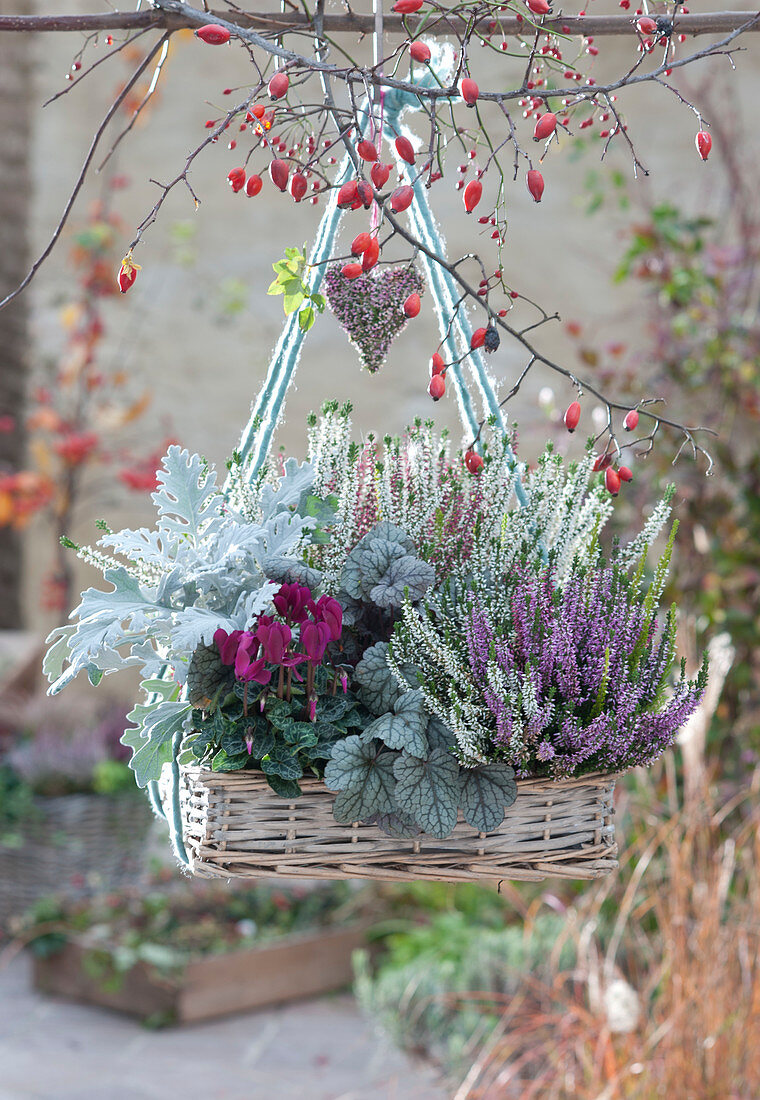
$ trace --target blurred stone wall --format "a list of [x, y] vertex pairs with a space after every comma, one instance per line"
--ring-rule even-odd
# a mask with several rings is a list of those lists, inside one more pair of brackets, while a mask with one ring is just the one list
[[[152, 410], [141, 425], [146, 453], [170, 431], [186, 446], [222, 463], [235, 443], [283, 322], [281, 299], [265, 296], [272, 268], [286, 245], [310, 242], [322, 209], [277, 193], [268, 180], [257, 199], [233, 194], [225, 182], [228, 170], [242, 161], [243, 139], [234, 153], [222, 142], [203, 153], [192, 169], [192, 185], [202, 201], [197, 212], [187, 190], [178, 185], [134, 258], [143, 266], [133, 290], [110, 303], [104, 366], [118, 366], [153, 393]], [[598, 149], [577, 157], [567, 139], [553, 147], [544, 166], [546, 190], [542, 204], [533, 204], [521, 179], [509, 189], [510, 221], [503, 266], [514, 288], [566, 319], [580, 318], [588, 329], [619, 315], [621, 339], [636, 339], [637, 313], [611, 285], [611, 273], [620, 251], [621, 219], [612, 212], [587, 217], [588, 173], [599, 170]], [[450, 398], [433, 407], [426, 393], [429, 356], [439, 341], [429, 295], [420, 315], [393, 344], [386, 367], [374, 377], [363, 372], [341, 329], [328, 313], [310, 332], [280, 441], [294, 452], [302, 446], [304, 416], [328, 397], [353, 400], [357, 429], [399, 430], [418, 413], [456, 427], [456, 403]], [[113, 197], [124, 224], [124, 247], [158, 195], [149, 178], [165, 181], [176, 177], [190, 151], [203, 139], [205, 119], [218, 117], [233, 97], [223, 97], [222, 88], [245, 86], [250, 66], [242, 50], [206, 48], [186, 33], [175, 36], [154, 109], [121, 146], [113, 167], [130, 178], [132, 186]], [[32, 134], [33, 178], [32, 240], [35, 252], [42, 247], [58, 218], [94, 131], [126, 69], [117, 63], [102, 66], [87, 82], [35, 115]], [[655, 191], [700, 211], [710, 206], [710, 167], [699, 162], [694, 147], [694, 117], [668, 91], [644, 85], [625, 92], [619, 100], [642, 158], [651, 169]], [[58, 313], [70, 281], [65, 240], [32, 286], [32, 353], [37, 365], [55, 356], [62, 343]], [[60, 87], [79, 43], [78, 36], [47, 34], [36, 41], [34, 108]], [[480, 226], [464, 213], [454, 171], [446, 184], [433, 190], [435, 208], [453, 256], [478, 247]], [[149, 520], [150, 509], [115, 488], [97, 484], [72, 536], [90, 539], [92, 519], [105, 514], [115, 523]], [[545, 423], [535, 401], [538, 388], [551, 384], [563, 403], [571, 397], [554, 376], [537, 373], [514, 404], [513, 414], [524, 429], [526, 454], [534, 454]], [[27, 538], [26, 608], [32, 625], [50, 625], [38, 605], [39, 581], [49, 562], [49, 544], [38, 527]], [[485, 50], [472, 60], [482, 86], [517, 82], [517, 68]], [[604, 41], [595, 76], [619, 75], [633, 60], [631, 41]], [[736, 95], [756, 98], [760, 35], [746, 43], [752, 51], [739, 56]], [[572, 346], [560, 322], [551, 322], [537, 338], [541, 348], [569, 366], [575, 365]], [[506, 388], [525, 364], [522, 354], [505, 340], [491, 364]], [[72, 227], [102, 193], [102, 178], [94, 177], [76, 206]], [[361, 211], [344, 217], [343, 243], [366, 226], [366, 215]], [[724, 62], [703, 63], [689, 74], [693, 87]], [[630, 160], [621, 149], [611, 155], [609, 164], [629, 174]], [[66, 0], [65, 9], [98, 10], [98, 0]], [[234, 316], [225, 311], [224, 302], [241, 293], [244, 307]], [[38, 10], [62, 11], [60, 0], [42, 0]], [[529, 322], [535, 315], [525, 311], [518, 318]], [[368, 48], [354, 43], [357, 55]]]

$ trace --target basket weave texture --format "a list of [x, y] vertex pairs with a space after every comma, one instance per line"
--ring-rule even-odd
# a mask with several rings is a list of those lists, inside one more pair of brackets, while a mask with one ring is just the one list
[[497, 832], [481, 834], [461, 820], [445, 841], [423, 836], [413, 839], [394, 839], [370, 824], [339, 825], [332, 816], [333, 796], [318, 779], [301, 781], [303, 795], [291, 803], [276, 795], [256, 772], [217, 773], [199, 768], [183, 768], [180, 791], [184, 838], [192, 873], [204, 877], [270, 877], [274, 875], [411, 881], [416, 880], [464, 881], [482, 879], [541, 880], [549, 876], [579, 879], [601, 878], [617, 867], [612, 801], [616, 775], [591, 775], [559, 781], [543, 779], [518, 781], [518, 796]]
[[83, 897], [136, 884], [148, 870], [145, 855], [146, 843], [153, 816], [148, 801], [133, 791], [113, 795], [79, 794], [35, 799], [37, 816], [24, 826], [21, 846], [15, 847], [0, 846], [0, 924], [22, 913], [40, 899], [49, 896]]

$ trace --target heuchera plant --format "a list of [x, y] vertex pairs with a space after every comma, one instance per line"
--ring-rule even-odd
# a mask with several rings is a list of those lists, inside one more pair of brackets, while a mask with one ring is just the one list
[[[303, 778], [318, 778], [334, 793], [337, 821], [372, 823], [394, 836], [448, 836], [461, 815], [473, 829], [493, 831], [516, 796], [516, 774], [568, 775], [592, 768], [612, 770], [653, 759], [702, 697], [705, 671], [692, 683], [683, 678], [668, 702], [666, 686], [674, 654], [675, 614], [671, 611], [661, 632], [655, 623], [673, 538], [646, 592], [641, 583], [647, 552], [670, 512], [666, 496], [631, 542], [616, 547], [612, 566], [602, 558], [598, 535], [613, 509], [590, 447], [583, 461], [566, 465], [549, 449], [532, 472], [521, 469], [501, 436], [483, 432], [483, 463], [474, 468], [427, 424], [416, 423], [403, 438], [352, 442], [349, 409], [332, 404], [310, 422], [309, 461], [272, 464], [254, 477], [234, 458], [225, 487], [199, 457], [172, 447], [159, 474], [157, 531], [105, 532], [99, 543], [127, 560], [128, 567], [98, 550], [80, 548], [81, 557], [101, 567], [114, 589], [85, 591], [75, 624], [54, 632], [47, 667], [55, 692], [83, 669], [94, 683], [116, 668], [142, 665], [148, 699], [133, 710], [125, 737], [139, 784], [155, 781], [168, 761], [226, 771], [256, 768], [281, 797], [296, 798]], [[520, 507], [512, 500], [519, 476]]]

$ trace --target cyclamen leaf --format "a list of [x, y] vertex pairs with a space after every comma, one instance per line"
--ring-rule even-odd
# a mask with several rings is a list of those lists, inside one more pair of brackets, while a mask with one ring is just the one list
[[451, 754], [440, 748], [434, 750], [425, 761], [404, 753], [395, 760], [394, 771], [397, 781], [395, 793], [396, 802], [401, 811], [410, 815], [425, 832], [440, 840], [449, 835], [456, 824], [460, 790], [459, 779], [459, 765]]
[[383, 608], [398, 607], [403, 604], [407, 588], [411, 601], [419, 600], [435, 582], [435, 572], [432, 566], [416, 557], [407, 555], [392, 561], [380, 581], [370, 590], [370, 597], [374, 603]]
[[391, 749], [403, 749], [413, 756], [423, 758], [428, 756], [429, 748], [425, 733], [428, 723], [428, 716], [425, 710], [422, 691], [404, 693], [396, 702], [392, 712], [382, 715], [365, 728], [362, 736], [366, 741], [376, 737], [381, 740]]
[[297, 758], [290, 749], [277, 744], [272, 751], [262, 758], [261, 766], [265, 774], [278, 776], [286, 780], [295, 780], [303, 776], [303, 770]]
[[271, 774], [267, 774], [266, 778], [269, 785], [274, 792], [281, 797], [286, 799], [293, 800], [301, 796], [302, 792], [300, 787], [297, 781], [285, 779], [278, 775]]
[[247, 752], [244, 751], [236, 754], [229, 754], [224, 749], [220, 749], [214, 756], [212, 760], [212, 771], [217, 772], [230, 772], [245, 769], [249, 759]]
[[480, 832], [486, 833], [497, 829], [504, 819], [505, 808], [513, 804], [517, 796], [517, 786], [513, 767], [504, 765], [484, 765], [471, 769], [463, 769], [461, 774], [462, 784], [460, 803], [465, 821]]

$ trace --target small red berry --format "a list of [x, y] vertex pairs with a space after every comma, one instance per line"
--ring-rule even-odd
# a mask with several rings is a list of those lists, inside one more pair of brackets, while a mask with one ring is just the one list
[[375, 188], [379, 191], [386, 184], [390, 175], [391, 166], [378, 162], [373, 164], [370, 173], [370, 177]]
[[350, 180], [343, 184], [338, 191], [337, 201], [337, 205], [341, 210], [351, 206], [358, 199], [358, 188], [356, 180]]
[[263, 186], [263, 182], [260, 176], [256, 174], [252, 174], [249, 178], [246, 185], [246, 193], [248, 197], [253, 197], [259, 194]]
[[406, 137], [402, 135], [397, 138], [395, 142], [396, 150], [400, 158], [410, 165], [415, 164], [415, 155], [414, 148], [410, 140]]
[[705, 131], [699, 131], [696, 136], [695, 143], [700, 156], [703, 161], [707, 160], [712, 147], [712, 139], [710, 134]]
[[471, 474], [478, 474], [482, 469], [484, 465], [484, 461], [481, 455], [474, 451], [468, 450], [465, 455], [464, 461], [467, 468]]
[[610, 466], [605, 469], [605, 486], [610, 494], [614, 496], [617, 496], [620, 490], [621, 480], [617, 472]]
[[612, 455], [609, 453], [605, 453], [596, 457], [594, 464], [592, 468], [594, 472], [598, 472], [604, 470], [610, 466], [612, 462]]
[[654, 35], [657, 31], [657, 23], [650, 17], [642, 17], [637, 22], [637, 28], [642, 35]]
[[208, 24], [195, 31], [195, 35], [207, 44], [216, 45], [226, 44], [230, 39], [230, 30], [217, 24]]
[[446, 369], [446, 365], [441, 355], [437, 352], [433, 354], [431, 359], [430, 368], [431, 377], [437, 375], [444, 374]]
[[543, 177], [540, 171], [532, 169], [528, 171], [526, 179], [528, 189], [534, 200], [537, 203], [541, 201], [545, 186]]
[[290, 186], [290, 193], [296, 202], [300, 202], [308, 190], [308, 184], [305, 176], [301, 172], [296, 172], [291, 179]]
[[378, 155], [376, 147], [374, 143], [368, 140], [364, 139], [357, 144], [357, 153], [362, 160], [369, 162], [376, 162], [378, 159]]
[[270, 80], [268, 86], [268, 91], [271, 98], [276, 100], [281, 98], [286, 95], [289, 87], [289, 76], [284, 72], [281, 71], [274, 74]]
[[348, 279], [354, 279], [363, 274], [362, 264], [357, 263], [348, 263], [341, 268], [341, 272], [344, 277]]
[[576, 429], [580, 420], [581, 408], [579, 401], [573, 401], [568, 407], [564, 415], [564, 423], [569, 433], [573, 433]]
[[617, 470], [620, 481], [627, 482], [631, 482], [633, 479], [633, 473], [628, 467], [624, 466], [620, 466]]
[[471, 350], [474, 350], [483, 347], [485, 342], [487, 329], [484, 327], [480, 327], [473, 332], [470, 343]]
[[269, 171], [271, 182], [282, 192], [287, 191], [289, 170], [285, 161], [276, 158], [271, 161], [269, 167]]
[[411, 204], [414, 198], [414, 189], [407, 184], [396, 189], [392, 194], [390, 200], [390, 205], [392, 212], [396, 214], [405, 211]]
[[624, 427], [626, 431], [633, 431], [637, 428], [639, 421], [639, 412], [635, 409], [631, 409], [626, 415], [624, 419]]
[[557, 124], [557, 119], [555, 114], [551, 112], [545, 112], [537, 121], [534, 130], [533, 141], [538, 141], [546, 139], [555, 132]]
[[482, 183], [478, 180], [472, 180], [467, 185], [464, 191], [463, 198], [465, 209], [469, 215], [479, 203], [482, 196]]
[[379, 242], [377, 237], [373, 237], [363, 252], [362, 261], [362, 270], [365, 272], [369, 271], [378, 261], [380, 249]]
[[351, 245], [351, 253], [354, 255], [359, 255], [365, 251], [371, 242], [371, 238], [370, 234], [366, 232], [362, 232], [355, 237]]
[[404, 15], [416, 13], [422, 6], [423, 0], [396, 0], [396, 2], [391, 9], [396, 13]]
[[550, 14], [551, 10], [550, 5], [546, 0], [525, 0], [529, 10], [535, 14], [541, 15]]
[[434, 401], [437, 401], [445, 395], [445, 378], [440, 374], [435, 374], [431, 379], [428, 388], [428, 392]]
[[134, 283], [138, 272], [141, 268], [132, 259], [131, 250], [123, 259], [117, 278], [117, 282], [121, 293], [126, 293]]
[[431, 56], [431, 52], [429, 47], [422, 41], [416, 41], [411, 43], [409, 52], [413, 60], [422, 63], [429, 63]]
[[240, 167], [232, 169], [228, 174], [227, 178], [231, 188], [236, 193], [240, 191], [245, 186], [246, 178], [245, 168]]
[[262, 119], [265, 113], [265, 107], [261, 104], [254, 104], [246, 117], [246, 121], [251, 121], [251, 115], [257, 119]]
[[479, 87], [475, 81], [468, 77], [464, 77], [461, 81], [460, 86], [460, 94], [468, 107], [475, 107], [479, 97]]
[[414, 291], [413, 293], [409, 295], [403, 304], [403, 311], [407, 318], [414, 318], [420, 313], [421, 303], [420, 295]]

